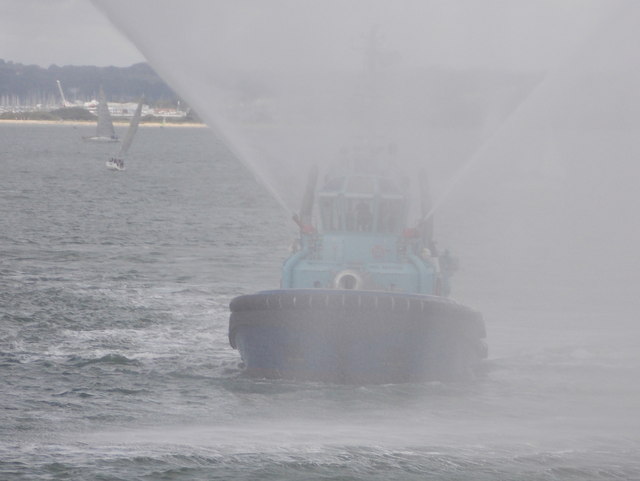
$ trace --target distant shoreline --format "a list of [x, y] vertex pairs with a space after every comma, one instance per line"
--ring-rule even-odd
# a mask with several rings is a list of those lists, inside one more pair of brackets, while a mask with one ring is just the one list
[[[95, 121], [58, 120], [27, 120], [5, 119], [0, 119], [0, 125], [53, 125], [76, 126], [87, 126], [89, 127], [97, 125]], [[142, 128], [147, 127], [152, 127], [157, 128], [162, 127], [175, 128], [205, 128], [208, 126], [203, 123], [179, 123], [169, 122], [165, 123], [155, 122], [142, 122], [138, 125]], [[128, 120], [124, 121], [118, 121], [114, 121], [114, 126], [128, 126]]]

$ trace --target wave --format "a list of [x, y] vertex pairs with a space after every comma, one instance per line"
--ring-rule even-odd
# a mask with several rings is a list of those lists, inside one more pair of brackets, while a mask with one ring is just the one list
[[132, 359], [120, 354], [111, 353], [100, 357], [91, 359], [84, 359], [72, 358], [72, 359], [77, 367], [83, 367], [96, 364], [128, 365], [133, 365], [137, 366], [142, 364], [138, 359]]

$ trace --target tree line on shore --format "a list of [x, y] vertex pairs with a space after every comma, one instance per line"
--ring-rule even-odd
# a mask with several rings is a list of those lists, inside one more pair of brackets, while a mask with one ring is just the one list
[[47, 69], [34, 65], [26, 65], [0, 59], [0, 99], [16, 99], [24, 104], [53, 98], [62, 103], [56, 81], [60, 81], [68, 101], [86, 101], [97, 98], [99, 87], [103, 87], [110, 102], [133, 102], [143, 93], [147, 102], [157, 107], [176, 107], [180, 99], [175, 93], [155, 72], [147, 63], [138, 63], [128, 67], [64, 66], [51, 65]]

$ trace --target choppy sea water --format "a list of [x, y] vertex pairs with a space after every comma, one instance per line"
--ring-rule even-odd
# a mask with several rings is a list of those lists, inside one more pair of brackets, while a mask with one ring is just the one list
[[474, 242], [465, 242], [457, 294], [485, 313], [490, 354], [485, 376], [470, 384], [408, 384], [373, 386], [346, 386], [247, 379], [241, 376], [238, 355], [227, 343], [228, 302], [234, 296], [277, 286], [280, 264], [295, 231], [290, 219], [205, 129], [141, 128], [124, 172], [108, 172], [103, 163], [116, 147], [81, 142], [83, 127], [2, 125], [0, 129], [0, 448], [0, 480], [210, 480], [214, 479], [331, 480], [445, 479], [512, 480], [640, 480], [640, 358], [635, 314], [627, 309], [605, 312], [600, 305], [538, 300], [525, 283], [511, 286], [503, 298], [486, 285], [505, 286], [492, 271], [480, 282], [474, 268]]

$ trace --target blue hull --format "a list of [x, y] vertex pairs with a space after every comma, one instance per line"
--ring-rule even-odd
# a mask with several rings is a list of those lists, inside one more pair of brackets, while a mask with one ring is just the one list
[[479, 313], [448, 299], [432, 296], [368, 291], [309, 289], [283, 289], [236, 297], [231, 303], [229, 337], [231, 345], [239, 350], [247, 373], [251, 376], [346, 383], [386, 383], [468, 379], [486, 354], [484, 324]]

